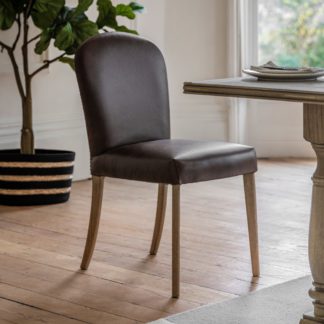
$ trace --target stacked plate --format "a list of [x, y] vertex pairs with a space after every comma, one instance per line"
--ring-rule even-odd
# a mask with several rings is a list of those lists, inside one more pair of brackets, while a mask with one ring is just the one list
[[243, 73], [256, 77], [260, 80], [265, 81], [298, 81], [311, 80], [315, 80], [320, 77], [324, 76], [324, 68], [291, 68], [281, 67], [277, 65], [270, 61], [267, 64], [259, 66], [251, 66], [251, 68], [243, 70]]

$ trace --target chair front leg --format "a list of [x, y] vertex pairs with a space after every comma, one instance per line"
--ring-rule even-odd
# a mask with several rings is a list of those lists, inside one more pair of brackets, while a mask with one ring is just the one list
[[180, 185], [173, 185], [172, 190], [172, 298], [179, 298], [180, 286]]
[[151, 255], [156, 255], [158, 251], [159, 246], [162, 235], [165, 217], [166, 208], [167, 200], [167, 194], [168, 186], [164, 184], [159, 184], [158, 189], [158, 196], [157, 203], [156, 216], [155, 223], [150, 252]]
[[255, 177], [254, 173], [252, 174], [246, 174], [243, 176], [244, 182], [244, 186], [246, 206], [247, 217], [249, 237], [250, 249], [253, 276], [258, 277], [260, 274], [259, 256], [258, 237], [257, 211], [256, 196], [255, 181]]
[[95, 246], [97, 237], [100, 219], [103, 192], [104, 184], [104, 177], [93, 176], [92, 181], [92, 200], [90, 217], [87, 238], [81, 265], [81, 270], [87, 270], [89, 266]]

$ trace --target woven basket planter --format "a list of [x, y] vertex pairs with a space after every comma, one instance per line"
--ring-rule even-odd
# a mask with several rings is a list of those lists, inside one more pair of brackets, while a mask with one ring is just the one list
[[19, 150], [0, 150], [0, 204], [5, 205], [19, 206], [26, 205], [39, 205], [61, 203], [65, 202], [69, 199], [72, 181], [75, 152], [54, 150], [42, 150], [40, 149], [35, 151], [35, 155], [21, 155]]

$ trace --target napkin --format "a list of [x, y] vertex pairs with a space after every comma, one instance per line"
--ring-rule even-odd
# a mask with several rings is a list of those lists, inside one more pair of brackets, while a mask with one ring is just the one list
[[315, 73], [319, 72], [324, 71], [324, 69], [322, 68], [302, 67], [298, 67], [294, 68], [278, 66], [274, 62], [270, 61], [265, 64], [258, 66], [251, 66], [251, 70], [259, 72], [273, 73], [277, 74], [280, 73], [285, 74], [290, 74], [294, 73], [298, 74], [299, 73]]

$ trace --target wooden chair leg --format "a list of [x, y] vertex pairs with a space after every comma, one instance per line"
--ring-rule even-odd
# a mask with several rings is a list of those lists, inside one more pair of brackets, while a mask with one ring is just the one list
[[104, 177], [99, 177], [93, 176], [92, 181], [92, 200], [90, 217], [87, 238], [81, 265], [81, 270], [87, 270], [89, 266], [92, 256], [96, 242], [98, 231], [100, 219], [102, 200], [104, 184]]
[[251, 260], [252, 264], [252, 270], [253, 276], [259, 277], [260, 273], [259, 258], [258, 236], [257, 213], [256, 197], [255, 180], [254, 174], [247, 174], [243, 176], [244, 182], [244, 186], [246, 206], [247, 217], [249, 237], [250, 247]]
[[180, 286], [180, 185], [173, 185], [172, 190], [172, 298], [179, 298]]
[[164, 184], [159, 184], [158, 189], [158, 196], [157, 203], [156, 216], [155, 223], [150, 252], [151, 255], [156, 255], [158, 251], [159, 246], [162, 235], [165, 217], [166, 206], [167, 202], [167, 192], [168, 186]]

